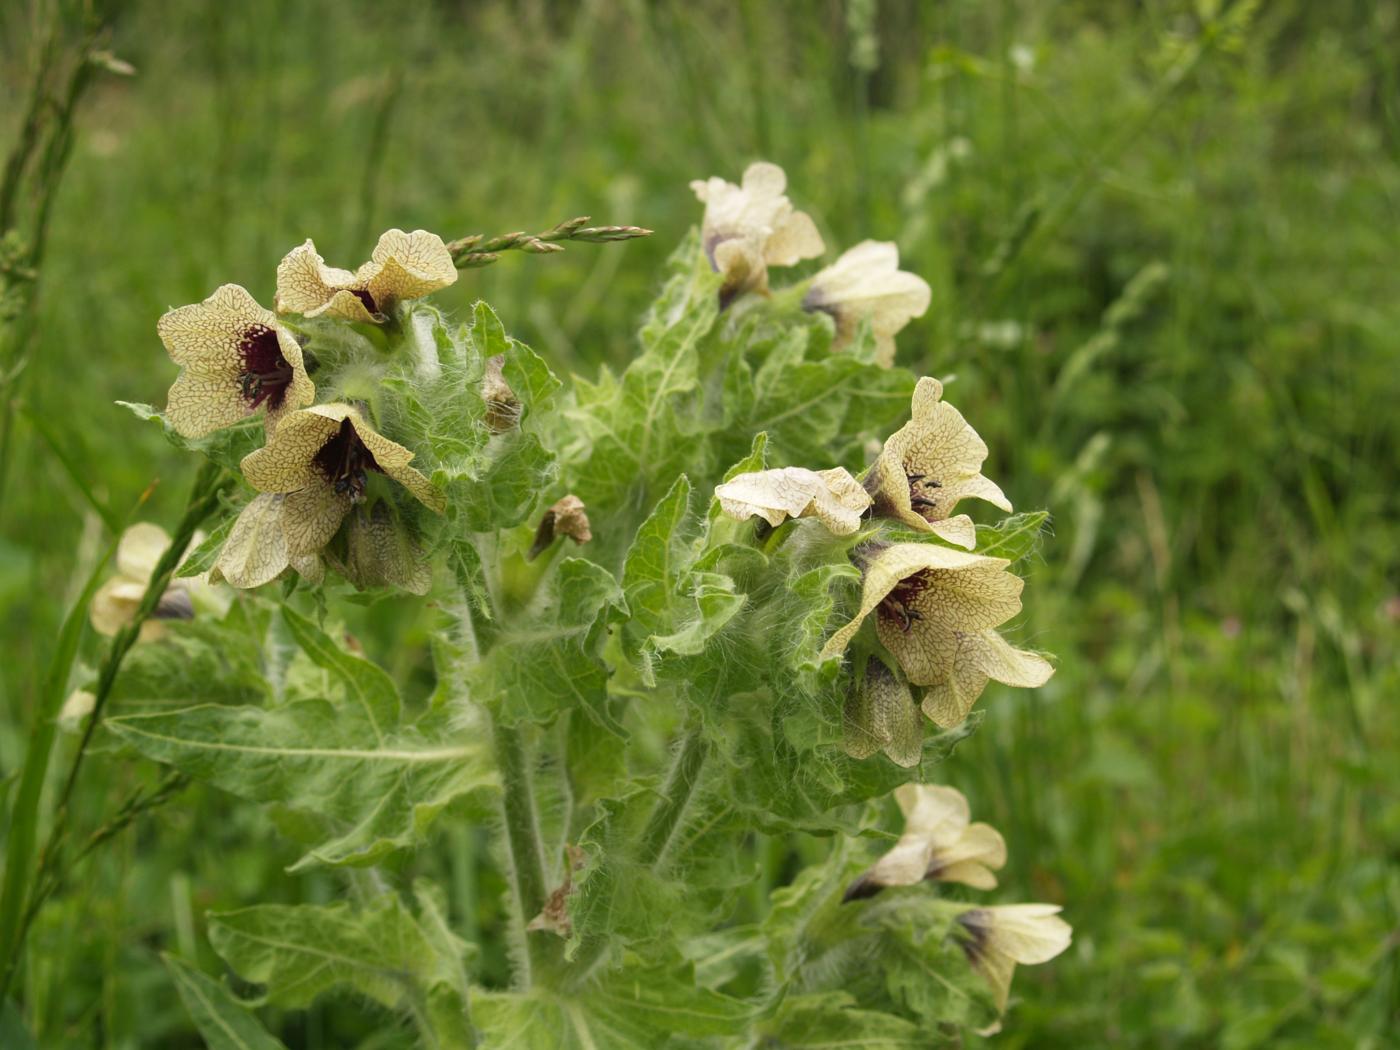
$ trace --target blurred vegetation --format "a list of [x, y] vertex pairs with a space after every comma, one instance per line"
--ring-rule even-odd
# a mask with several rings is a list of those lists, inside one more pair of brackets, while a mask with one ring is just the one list
[[[623, 362], [661, 260], [701, 212], [686, 183], [767, 157], [787, 168], [793, 200], [816, 217], [833, 249], [870, 237], [898, 240], [905, 264], [934, 285], [934, 308], [900, 337], [901, 362], [953, 381], [949, 393], [993, 449], [987, 469], [1021, 508], [1050, 507], [1056, 527], [1037, 564], [1020, 641], [1059, 653], [1060, 673], [1037, 693], [989, 689], [985, 725], [945, 769], [1013, 846], [1002, 899], [1064, 902], [1076, 945], [1052, 965], [1022, 971], [1002, 1045], [1384, 1047], [1400, 1028], [1400, 730], [1390, 711], [1400, 690], [1400, 235], [1400, 3], [1384, 2], [999, 3], [521, 2], [191, 4], [135, 0], [119, 13], [111, 49], [139, 72], [93, 84], [52, 219], [30, 366], [19, 395], [52, 440], [21, 415], [0, 523], [0, 778], [14, 777], [58, 624], [105, 544], [104, 525], [58, 459], [60, 451], [100, 502], [123, 513], [158, 478], [143, 516], [171, 523], [191, 469], [112, 401], [161, 401], [173, 374], [153, 330], [159, 313], [235, 280], [269, 303], [276, 260], [309, 235], [333, 264], [363, 259], [381, 227], [427, 227], [449, 237], [543, 227], [577, 214], [656, 229], [651, 240], [506, 260], [465, 276], [443, 301], [463, 310], [479, 296], [561, 373]], [[285, 876], [295, 853], [251, 808], [194, 788], [108, 845], [39, 921], [25, 987], [41, 1045], [189, 1046], [193, 1037], [157, 953], [199, 957], [203, 909], [279, 899], [330, 900], [340, 889], [327, 875]], [[19, 2], [0, 9], [0, 133], [10, 141], [34, 55], [36, 14]], [[343, 1046], [380, 1021], [353, 1004], [290, 1018], [281, 1033], [291, 1046]], [[151, 768], [99, 759], [88, 770], [76, 821], [91, 829]], [[402, 603], [367, 612], [365, 644], [412, 667], [425, 627]], [[442, 870], [470, 885], [470, 831], [443, 849]], [[793, 870], [775, 843], [774, 880]]]

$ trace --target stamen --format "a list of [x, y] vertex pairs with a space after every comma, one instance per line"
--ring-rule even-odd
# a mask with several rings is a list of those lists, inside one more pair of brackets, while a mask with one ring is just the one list
[[886, 619], [896, 621], [904, 633], [908, 633], [914, 623], [923, 619], [921, 614], [911, 607], [917, 596], [928, 587], [930, 582], [926, 569], [902, 580], [887, 594], [878, 607], [879, 614]]
[[239, 350], [245, 369], [238, 377], [240, 392], [249, 405], [249, 411], [254, 410], [266, 402], [270, 409], [279, 409], [294, 378], [294, 371], [283, 355], [277, 333], [266, 325], [253, 325], [244, 331], [239, 344]]
[[372, 454], [359, 437], [349, 419], [344, 419], [336, 433], [320, 448], [313, 460], [338, 495], [348, 496], [352, 504], [361, 502], [365, 496], [368, 470], [382, 472]]
[[925, 474], [906, 473], [909, 486], [911, 508], [930, 520], [934, 520], [931, 514], [937, 510], [937, 502], [920, 492], [920, 487], [927, 489], [937, 489], [942, 487], [940, 481], [928, 478]]

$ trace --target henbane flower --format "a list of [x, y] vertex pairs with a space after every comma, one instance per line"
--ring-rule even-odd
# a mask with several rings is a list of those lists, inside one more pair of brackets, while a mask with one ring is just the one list
[[814, 277], [802, 305], [805, 310], [826, 312], [834, 318], [837, 330], [836, 349], [850, 342], [862, 321], [868, 320], [876, 343], [876, 362], [887, 367], [893, 364], [895, 353], [895, 336], [911, 319], [925, 314], [931, 299], [931, 288], [920, 276], [899, 269], [898, 247], [893, 243], [868, 240], [850, 249]]
[[439, 514], [445, 509], [444, 497], [424, 475], [409, 465], [415, 453], [376, 432], [351, 404], [333, 403], [300, 410], [285, 418], [266, 446], [246, 456], [240, 465], [244, 476], [254, 488], [265, 494], [286, 494], [279, 513], [289, 558], [317, 552], [332, 538], [351, 507], [364, 498], [370, 472], [383, 474], [398, 482], [423, 504]]
[[198, 438], [239, 421], [261, 407], [266, 409], [266, 427], [271, 434], [282, 415], [313, 402], [316, 391], [305, 369], [301, 348], [294, 337], [242, 287], [227, 283], [202, 302], [168, 311], [158, 322], [157, 331], [172, 360], [183, 369], [168, 394], [166, 417], [173, 428], [185, 437]]
[[1013, 507], [997, 485], [979, 473], [988, 448], [956, 408], [941, 400], [942, 384], [926, 376], [919, 381], [912, 397], [911, 421], [890, 437], [863, 482], [874, 500], [875, 514], [896, 519], [914, 528], [932, 532], [947, 541], [971, 550], [975, 544], [975, 527], [967, 515], [950, 516], [958, 503], [965, 498], [981, 498], [1009, 513]]
[[771, 526], [777, 526], [788, 518], [813, 516], [838, 536], [850, 534], [859, 530], [862, 514], [871, 506], [871, 499], [862, 486], [842, 467], [817, 472], [796, 466], [741, 474], [716, 487], [715, 493], [724, 514], [742, 521], [754, 516], [760, 517]]
[[895, 797], [905, 817], [905, 831], [894, 847], [850, 885], [844, 897], [845, 901], [868, 897], [887, 887], [913, 885], [926, 880], [962, 883], [980, 890], [991, 890], [998, 884], [993, 871], [1005, 866], [1007, 856], [1004, 838], [987, 823], [969, 823], [970, 811], [966, 797], [952, 787], [906, 783], [896, 790]]
[[1005, 1010], [1016, 964], [1036, 964], [1046, 962], [1063, 952], [1071, 944], [1072, 928], [1058, 916], [1060, 906], [1045, 904], [1021, 904], [975, 908], [960, 914], [956, 921], [962, 932], [961, 943], [967, 958], [992, 987], [999, 1010]]
[[393, 228], [381, 236], [369, 260], [353, 272], [327, 266], [310, 239], [287, 254], [277, 268], [276, 306], [279, 312], [299, 313], [307, 317], [327, 315], [369, 323], [382, 322], [396, 302], [420, 298], [455, 283], [458, 274], [448, 249], [438, 235], [420, 229], [409, 233]]
[[725, 275], [720, 295], [723, 305], [747, 291], [767, 292], [769, 266], [789, 266], [822, 253], [825, 245], [811, 217], [795, 210], [785, 194], [786, 176], [781, 168], [771, 163], [757, 161], [745, 170], [741, 187], [718, 177], [692, 181], [691, 188], [706, 207], [702, 224], [702, 246], [714, 270]]
[[890, 671], [878, 657], [870, 656], [863, 679], [853, 685], [843, 712], [843, 750], [853, 758], [864, 759], [880, 751], [898, 765], [908, 768], [917, 765], [922, 757], [923, 721], [919, 706], [914, 699], [907, 681]]
[[[152, 523], [137, 523], [124, 531], [118, 544], [116, 555], [117, 574], [104, 582], [94, 595], [89, 608], [89, 619], [95, 629], [103, 635], [112, 636], [133, 620], [160, 558], [170, 546], [171, 539], [163, 529]], [[159, 601], [151, 617], [142, 625], [139, 637], [143, 641], [154, 640], [166, 631], [162, 620], [189, 620], [196, 614], [190, 589], [194, 580], [177, 579], [172, 581]]]
[[[821, 654], [824, 659], [842, 653], [870, 613], [877, 613], [876, 634], [915, 685], [932, 687], [935, 703], [925, 696], [924, 711], [941, 726], [956, 725], [968, 713], [961, 708], [972, 667], [985, 676], [1015, 684], [1043, 684], [1053, 670], [1043, 657], [1013, 649], [991, 630], [1020, 612], [1023, 581], [1008, 571], [1007, 560], [962, 552], [930, 543], [900, 543], [888, 545], [868, 544], [853, 551], [853, 558], [864, 570], [861, 604], [854, 618], [831, 636]], [[994, 649], [998, 659], [969, 661], [970, 655]]]

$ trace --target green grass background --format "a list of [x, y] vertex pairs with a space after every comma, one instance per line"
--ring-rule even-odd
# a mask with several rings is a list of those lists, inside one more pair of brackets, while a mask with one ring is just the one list
[[[233, 280], [269, 303], [277, 259], [309, 235], [333, 264], [354, 265], [388, 225], [458, 234], [541, 228], [575, 214], [655, 228], [651, 240], [512, 259], [464, 277], [441, 299], [458, 310], [482, 296], [561, 373], [623, 362], [664, 256], [700, 213], [686, 182], [772, 158], [836, 250], [867, 237], [892, 240], [934, 290], [932, 309], [899, 338], [901, 363], [938, 376], [993, 450], [987, 469], [1021, 509], [1050, 508], [1055, 526], [1031, 572], [1021, 641], [1060, 654], [1059, 674], [1041, 691], [988, 690], [984, 728], [945, 769], [1012, 847], [999, 901], [1061, 901], [1077, 933], [1073, 949], [1049, 966], [1021, 969], [1002, 1046], [1373, 1047], [1400, 1045], [1400, 665], [1400, 4], [1274, 0], [1238, 31], [1201, 38], [1214, 2], [881, 2], [866, 34], [859, 2], [309, 3], [138, 0], [121, 16], [113, 46], [140, 74], [104, 80], [87, 103], [44, 269], [38, 343], [25, 395], [101, 498], [122, 509], [159, 478], [146, 517], [170, 521], [194, 470], [112, 401], [161, 401], [174, 373], [154, 333], [158, 314]], [[198, 957], [204, 908], [338, 894], [330, 876], [284, 876], [294, 851], [253, 808], [199, 789], [119, 838], [45, 914], [34, 935], [28, 1009], [45, 1046], [194, 1046], [158, 958], [163, 948]], [[101, 526], [45, 444], [25, 424], [0, 523], [0, 776], [14, 773], [56, 627], [102, 545]], [[284, 1019], [290, 1046], [347, 1046], [377, 1020], [351, 1003]], [[27, 59], [24, 4], [0, 12], [0, 132], [12, 132]], [[134, 761], [98, 761], [88, 768], [78, 819], [93, 822], [144, 773]], [[373, 610], [380, 645], [419, 630], [408, 603]], [[443, 873], [469, 883], [474, 870], [449, 860], [471, 847], [455, 835]]]

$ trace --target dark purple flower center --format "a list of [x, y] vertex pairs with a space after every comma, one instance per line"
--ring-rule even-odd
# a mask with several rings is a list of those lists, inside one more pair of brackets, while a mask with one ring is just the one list
[[938, 508], [936, 499], [930, 498], [929, 490], [941, 488], [941, 483], [922, 474], [906, 473], [910, 495], [910, 505], [914, 511], [930, 521], [937, 521]]
[[245, 369], [238, 377], [242, 395], [253, 410], [265, 403], [271, 409], [279, 409], [284, 402], [287, 390], [294, 378], [293, 369], [283, 355], [277, 333], [274, 329], [258, 324], [245, 329], [238, 348]]
[[378, 308], [373, 297], [367, 290], [361, 289], [351, 289], [351, 293], [361, 302], [369, 313], [373, 315], [378, 312]]
[[879, 615], [886, 620], [897, 623], [906, 634], [914, 622], [923, 618], [911, 606], [916, 597], [929, 586], [931, 581], [928, 570], [921, 570], [916, 573], [901, 580], [886, 596], [878, 606]]
[[340, 427], [315, 455], [313, 462], [326, 478], [338, 495], [348, 495], [354, 504], [364, 499], [368, 471], [383, 472], [370, 451], [363, 443], [349, 418], [341, 421]]

